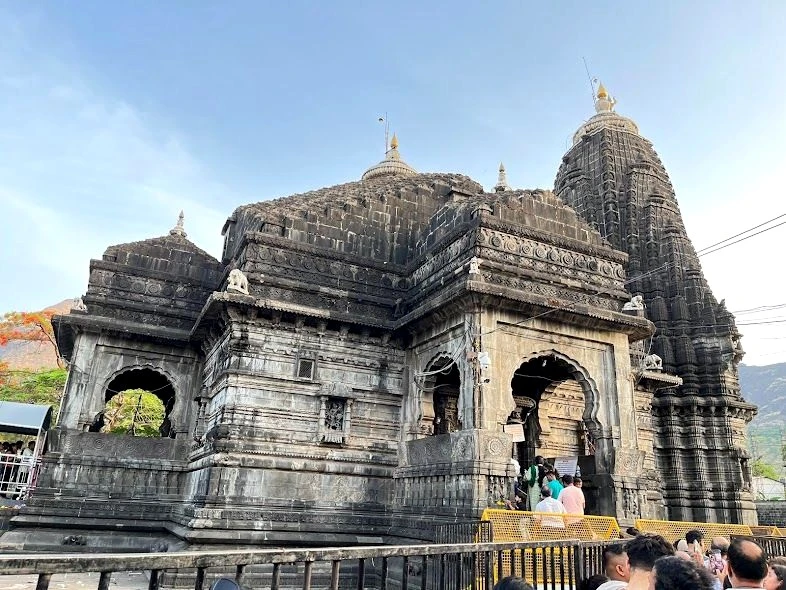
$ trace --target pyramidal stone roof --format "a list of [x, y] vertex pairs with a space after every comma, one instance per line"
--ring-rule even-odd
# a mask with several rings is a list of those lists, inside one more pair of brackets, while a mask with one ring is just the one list
[[119, 244], [110, 246], [104, 251], [103, 259], [122, 263], [124, 258], [128, 264], [130, 258], [140, 255], [153, 258], [165, 258], [173, 262], [187, 262], [217, 264], [218, 260], [189, 240], [184, 228], [184, 215], [181, 211], [176, 225], [171, 229], [167, 235], [134, 242]]

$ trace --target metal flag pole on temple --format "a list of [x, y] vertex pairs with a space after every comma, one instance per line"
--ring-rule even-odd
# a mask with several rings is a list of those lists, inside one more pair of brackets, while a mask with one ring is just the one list
[[388, 144], [389, 134], [389, 125], [387, 112], [386, 111], [383, 117], [379, 117], [378, 122], [384, 122], [384, 134], [385, 144], [384, 153], [387, 154], [389, 143]]

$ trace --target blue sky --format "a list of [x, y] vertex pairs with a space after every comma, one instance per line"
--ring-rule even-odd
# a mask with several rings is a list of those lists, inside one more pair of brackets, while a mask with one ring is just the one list
[[[786, 211], [781, 171], [786, 163], [786, 41], [786, 2], [541, 3], [517, 2], [191, 2], [6, 2], [0, 6], [0, 270], [8, 283], [0, 291], [0, 310], [35, 309], [85, 292], [89, 258], [98, 258], [107, 245], [165, 234], [184, 208], [189, 236], [202, 247], [218, 255], [222, 222], [237, 205], [356, 179], [383, 155], [383, 134], [377, 118], [387, 111], [405, 159], [419, 171], [461, 171], [491, 188], [499, 162], [504, 160], [512, 186], [550, 188], [569, 137], [593, 111], [583, 58], [619, 101], [617, 111], [633, 118], [658, 150], [674, 182], [690, 235], [698, 249]], [[781, 255], [786, 226], [702, 259], [716, 296], [735, 310], [785, 302]], [[744, 328], [747, 363], [762, 364], [786, 360], [786, 323]]]

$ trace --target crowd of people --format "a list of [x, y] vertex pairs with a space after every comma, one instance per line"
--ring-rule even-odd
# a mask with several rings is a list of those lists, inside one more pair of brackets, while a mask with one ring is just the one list
[[26, 446], [22, 440], [14, 442], [0, 442], [0, 497], [16, 499], [26, 490], [31, 469], [34, 465], [36, 440], [29, 441]]
[[[639, 534], [625, 543], [612, 544], [606, 547], [603, 554], [604, 574], [594, 575], [580, 582], [578, 589], [585, 590], [703, 590], [743, 589], [786, 590], [786, 557], [769, 558], [761, 547], [753, 541], [744, 539], [729, 540], [723, 537], [713, 538], [708, 551], [704, 552], [703, 535], [700, 531], [691, 531], [682, 539], [673, 545], [660, 535]], [[501, 580], [495, 585], [494, 590], [532, 590], [532, 586], [521, 578], [512, 576]]]
[[[505, 501], [505, 506], [512, 510], [527, 510], [538, 512], [557, 513], [583, 516], [586, 504], [584, 494], [582, 490], [583, 482], [581, 477], [567, 474], [560, 476], [552, 465], [545, 462], [542, 456], [535, 457], [535, 463], [528, 468], [523, 475], [515, 478], [512, 499]], [[564, 526], [563, 518], [554, 518], [552, 523], [548, 517], [544, 517], [542, 522], [543, 526]], [[514, 468], [518, 471], [517, 464], [514, 460]]]

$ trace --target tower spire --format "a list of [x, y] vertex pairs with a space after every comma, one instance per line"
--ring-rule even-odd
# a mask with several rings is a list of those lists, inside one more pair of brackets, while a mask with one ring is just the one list
[[170, 230], [169, 235], [176, 236], [187, 237], [187, 234], [184, 229], [184, 212], [181, 210], [179, 214], [177, 222], [175, 226]]
[[497, 183], [494, 188], [495, 192], [502, 192], [511, 190], [511, 188], [508, 184], [506, 175], [506, 171], [503, 163], [500, 163], [499, 170], [498, 179]]

